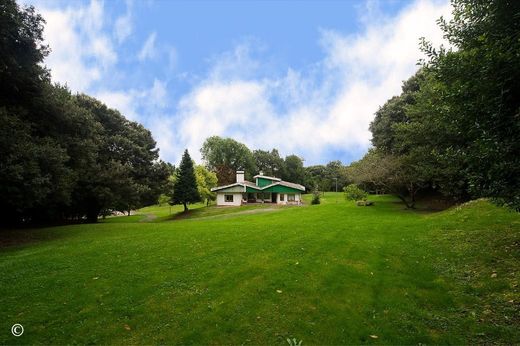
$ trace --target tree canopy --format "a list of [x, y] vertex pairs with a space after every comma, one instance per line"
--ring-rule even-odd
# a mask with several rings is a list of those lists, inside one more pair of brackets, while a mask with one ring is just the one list
[[218, 178], [219, 184], [223, 185], [235, 182], [235, 172], [238, 170], [245, 170], [247, 176], [251, 176], [256, 169], [252, 153], [246, 145], [230, 138], [224, 138], [217, 136], [213, 136], [206, 139], [201, 149], [202, 158], [207, 168], [215, 172]]
[[42, 42], [44, 22], [41, 16], [31, 7], [20, 8], [15, 1], [7, 0], [0, 3], [0, 98], [0, 194], [3, 198], [0, 202], [0, 208], [7, 216], [1, 220], [8, 223], [41, 222], [86, 218], [90, 221], [96, 221], [99, 215], [115, 210], [125, 211], [155, 202], [168, 175], [168, 165], [158, 160], [158, 150], [150, 132], [139, 124], [127, 120], [117, 111], [109, 108], [99, 101], [86, 95], [74, 95], [65, 87], [51, 83], [48, 70], [43, 65], [43, 61], [49, 50]]
[[[418, 73], [404, 83], [402, 94], [392, 98], [379, 109], [370, 127], [373, 136], [372, 141], [375, 149], [362, 160], [352, 166], [357, 178], [375, 185], [382, 185], [390, 176], [394, 176], [393, 182], [401, 181], [401, 186], [392, 184], [391, 192], [408, 190], [408, 198], [412, 200], [418, 187], [437, 191], [453, 201], [463, 201], [471, 198], [490, 197], [520, 209], [520, 100], [520, 12], [520, 3], [516, 1], [497, 0], [486, 2], [474, 0], [453, 0], [453, 17], [450, 21], [440, 18], [439, 24], [446, 38], [455, 49], [437, 48], [423, 38], [421, 47], [427, 57]], [[387, 168], [387, 175], [374, 176], [382, 171], [381, 167]], [[373, 164], [374, 160], [378, 160], [379, 167]]]

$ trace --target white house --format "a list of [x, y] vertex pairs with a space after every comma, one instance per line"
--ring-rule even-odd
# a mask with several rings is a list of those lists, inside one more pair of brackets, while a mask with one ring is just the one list
[[236, 182], [228, 185], [212, 188], [211, 190], [217, 193], [216, 201], [218, 206], [239, 206], [244, 204], [253, 203], [293, 204], [301, 204], [301, 193], [305, 191], [305, 187], [299, 184], [284, 181], [279, 178], [266, 176], [261, 173], [258, 175], [254, 176], [255, 182], [251, 182], [244, 179], [244, 171], [236, 171]]

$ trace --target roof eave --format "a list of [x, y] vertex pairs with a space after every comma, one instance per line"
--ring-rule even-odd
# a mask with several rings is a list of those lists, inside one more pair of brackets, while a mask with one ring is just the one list
[[244, 184], [240, 183], [235, 183], [227, 185], [223, 186], [220, 186], [212, 188], [211, 189], [212, 192], [216, 192], [220, 190], [235, 186], [240, 186], [244, 187]]

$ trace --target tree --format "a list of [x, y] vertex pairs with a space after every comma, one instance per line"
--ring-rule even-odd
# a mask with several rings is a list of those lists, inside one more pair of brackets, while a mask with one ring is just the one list
[[355, 184], [351, 184], [347, 186], [343, 188], [343, 190], [345, 194], [345, 198], [348, 200], [353, 201], [358, 201], [366, 199], [368, 195], [365, 191], [361, 189]]
[[36, 13], [33, 6], [21, 8], [14, 0], [2, 0], [0, 4], [0, 77], [0, 105], [29, 105], [41, 95], [42, 85], [49, 82], [49, 73], [41, 64], [49, 52], [49, 48], [43, 44], [43, 27], [45, 22], [42, 16]]
[[189, 154], [187, 148], [184, 152], [178, 171], [172, 198], [171, 199], [173, 204], [182, 204], [184, 207], [184, 212], [188, 211], [187, 204], [194, 203], [201, 201], [201, 197], [197, 188], [197, 182], [193, 162]]
[[399, 96], [395, 96], [390, 99], [375, 113], [375, 117], [370, 126], [370, 130], [372, 134], [372, 144], [382, 152], [395, 154], [398, 150], [398, 139], [396, 139], [396, 128], [399, 124], [406, 123], [409, 119], [407, 109], [409, 105], [415, 104], [416, 95], [420, 88], [420, 84], [425, 78], [425, 71], [419, 70], [416, 74], [403, 83], [402, 88], [402, 92]]
[[285, 174], [285, 167], [284, 160], [280, 156], [277, 149], [272, 149], [271, 151], [257, 150], [253, 150], [253, 156], [256, 167], [258, 171], [262, 171], [266, 176], [280, 177]]
[[346, 173], [346, 169], [340, 161], [332, 161], [325, 165], [318, 165], [306, 167], [305, 170], [304, 186], [310, 191], [317, 185], [321, 191], [336, 191], [336, 183], [339, 191], [348, 181], [348, 177]]
[[155, 203], [167, 180], [171, 168], [165, 163], [158, 160], [158, 150], [150, 132], [141, 125], [127, 120], [117, 111], [109, 108], [99, 101], [86, 95], [77, 95], [77, 102], [85, 109], [89, 110], [101, 127], [96, 162], [90, 166], [90, 172], [82, 177], [78, 185], [80, 199], [78, 201], [78, 207], [83, 208], [89, 221], [96, 222], [98, 213], [103, 209], [113, 209], [121, 211], [129, 211], [146, 205]]
[[[425, 154], [430, 153], [438, 168], [438, 183], [445, 193], [458, 199], [475, 198], [485, 196], [503, 198], [516, 208], [520, 208], [520, 133], [520, 42], [518, 38], [520, 30], [520, 3], [516, 1], [495, 1], [459, 0], [453, 2], [453, 18], [449, 22], [441, 18], [439, 22], [445, 38], [457, 49], [434, 48], [430, 43], [423, 41], [422, 48], [429, 58], [423, 63], [429, 76], [417, 96], [417, 102], [409, 107], [409, 122], [400, 126], [402, 138], [407, 140], [409, 146], [424, 143], [424, 138], [433, 139], [433, 143], [426, 143]], [[424, 163], [432, 159], [424, 155]], [[449, 187], [454, 181], [456, 189]]]
[[45, 222], [68, 219], [81, 219], [86, 216], [89, 221], [97, 221], [98, 215], [115, 209], [127, 211], [156, 201], [168, 174], [168, 165], [158, 160], [158, 150], [150, 132], [140, 125], [124, 118], [120, 113], [85, 95], [71, 95], [68, 88], [50, 83], [49, 72], [43, 67], [43, 60], [49, 49], [43, 45], [43, 18], [30, 7], [20, 8], [13, 0], [0, 1], [0, 122], [0, 208], [7, 216], [0, 221], [10, 223]]
[[415, 208], [417, 192], [429, 185], [430, 177], [421, 171], [421, 167], [413, 162], [407, 156], [398, 156], [385, 154], [372, 149], [360, 160], [351, 164], [348, 170], [351, 179], [357, 184], [371, 188], [375, 190], [382, 190], [388, 193], [393, 193], [404, 202], [407, 208]]
[[201, 198], [208, 206], [211, 201], [215, 200], [216, 196], [211, 190], [211, 188], [216, 187], [218, 182], [217, 177], [215, 173], [208, 170], [202, 165], [195, 166], [195, 171], [198, 191]]
[[316, 165], [310, 166], [305, 168], [305, 178], [304, 185], [307, 191], [311, 191], [316, 188], [322, 191], [329, 191], [332, 185], [328, 178], [326, 180], [326, 167], [323, 165]]
[[213, 136], [206, 139], [201, 149], [202, 158], [207, 168], [217, 174], [218, 181], [221, 186], [235, 182], [236, 175], [235, 174], [237, 170], [245, 170], [246, 178], [250, 179], [256, 170], [252, 153], [245, 145], [230, 138], [224, 138], [217, 136]]
[[336, 191], [336, 186], [339, 192], [342, 188], [342, 187], [346, 185], [348, 181], [345, 168], [339, 159], [335, 161], [331, 161], [326, 165], [325, 170], [325, 177], [329, 183], [329, 191]]
[[305, 169], [303, 164], [303, 160], [297, 155], [289, 155], [285, 157], [285, 162], [284, 164], [285, 168], [283, 176], [282, 174], [282, 179], [287, 181], [296, 183], [304, 185], [305, 173]]
[[312, 193], [313, 195], [311, 202], [312, 205], [316, 205], [321, 203], [320, 196], [320, 192], [317, 185], [315, 187]]

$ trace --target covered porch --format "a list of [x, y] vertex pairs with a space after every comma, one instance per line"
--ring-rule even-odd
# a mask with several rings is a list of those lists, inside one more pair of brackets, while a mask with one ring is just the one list
[[301, 204], [301, 192], [295, 189], [290, 188], [282, 186], [274, 186], [270, 188], [262, 190], [247, 186], [246, 191], [242, 195], [242, 204], [262, 203], [283, 204]]

